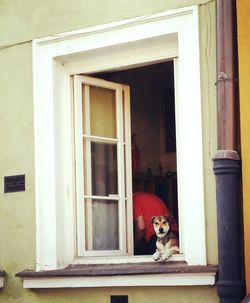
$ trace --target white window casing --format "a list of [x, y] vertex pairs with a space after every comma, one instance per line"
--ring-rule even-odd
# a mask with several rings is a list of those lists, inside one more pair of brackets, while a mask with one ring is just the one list
[[213, 286], [215, 282], [215, 273], [203, 273], [183, 274], [177, 273], [179, 274], [142, 275], [144, 276], [137, 275], [117, 276], [110, 276], [105, 279], [103, 276], [91, 277], [80, 277], [48, 278], [24, 279], [23, 283], [23, 287], [32, 289], [39, 288], [39, 289], [46, 288], [66, 288], [70, 286], [72, 288], [104, 287], [132, 287], [139, 286], [137, 287], [146, 286], [192, 286], [196, 285], [201, 286], [206, 286], [208, 285]]
[[[72, 103], [72, 89], [71, 76], [78, 74], [86, 74], [104, 71], [120, 70], [173, 59], [175, 63], [175, 79], [177, 158], [179, 218], [180, 225], [181, 245], [184, 259], [191, 265], [206, 265], [206, 252], [204, 206], [203, 162], [202, 143], [201, 97], [200, 90], [200, 68], [198, 6], [189, 7], [163, 12], [159, 14], [144, 16], [34, 40], [33, 45], [33, 80], [34, 104], [35, 160], [36, 214], [36, 270], [58, 269], [76, 262], [76, 234], [75, 227], [76, 215], [75, 206], [74, 117]], [[130, 262], [130, 257], [123, 258], [122, 262]]]

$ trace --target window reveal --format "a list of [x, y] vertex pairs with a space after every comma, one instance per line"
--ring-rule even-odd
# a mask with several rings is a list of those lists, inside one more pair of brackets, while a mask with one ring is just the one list
[[[82, 114], [82, 136], [79, 140], [82, 140], [82, 156], [84, 190], [83, 209], [80, 202], [78, 209], [84, 215], [78, 220], [84, 222], [79, 230], [79, 234], [84, 233], [84, 239], [79, 242], [79, 246], [84, 245], [83, 252], [78, 255], [83, 256], [90, 253], [104, 256], [121, 253], [119, 239], [125, 237], [133, 222], [131, 216], [127, 216], [124, 227], [119, 224], [120, 219], [126, 214], [127, 207], [119, 214], [119, 200], [108, 200], [104, 197], [118, 197], [118, 151], [118, 126], [122, 125], [122, 142], [130, 128], [134, 129], [136, 121], [137, 128], [143, 126], [145, 131], [139, 132], [141, 143], [155, 146], [151, 151], [143, 149], [146, 154], [151, 153], [150, 162], [140, 168], [140, 174], [145, 175], [145, 167], [149, 167], [153, 160], [156, 167], [162, 161], [160, 148], [163, 131], [175, 131], [174, 112], [169, 109], [169, 102], [174, 107], [174, 95], [168, 92], [174, 90], [174, 80], [173, 61], [163, 63], [124, 71], [94, 75], [99, 78], [81, 77], [83, 81], [79, 88], [82, 94], [78, 98], [82, 102], [79, 110]], [[178, 218], [178, 203], [176, 198], [173, 202], [171, 186], [166, 176], [166, 161], [164, 161], [164, 171], [160, 172], [154, 167], [152, 176], [147, 176], [146, 181], [150, 186], [140, 190], [152, 193], [161, 198], [171, 212]], [[117, 83], [128, 83], [132, 88], [131, 105], [132, 123], [125, 123], [126, 116], [130, 115], [130, 111], [125, 112], [125, 106], [130, 98], [126, 95], [123, 86], [122, 102], [116, 103], [116, 91]], [[122, 175], [131, 173], [131, 167], [126, 165], [126, 150], [124, 150], [124, 158], [121, 163], [123, 168], [119, 171]], [[132, 174], [133, 190], [138, 192], [136, 175]], [[122, 119], [117, 119], [118, 115], [117, 108], [122, 110]], [[103, 79], [106, 86], [116, 86], [112, 88], [101, 87]], [[95, 83], [95, 85], [86, 84], [86, 79]], [[125, 248], [132, 241], [126, 239]], [[156, 144], [150, 144], [153, 135]], [[147, 254], [146, 250], [141, 252], [142, 256]], [[165, 123], [170, 119], [168, 129]], [[131, 142], [131, 138], [127, 136], [127, 141]], [[172, 162], [171, 166], [176, 167], [176, 164]], [[123, 204], [128, 203], [126, 197]], [[165, 122], [163, 126], [161, 119]], [[168, 160], [167, 165], [171, 165]], [[79, 202], [83, 198], [79, 197]], [[133, 247], [133, 243], [129, 245]]]

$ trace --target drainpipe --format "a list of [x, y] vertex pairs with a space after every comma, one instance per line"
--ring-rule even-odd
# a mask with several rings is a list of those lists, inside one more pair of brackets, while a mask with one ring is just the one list
[[241, 173], [241, 164], [239, 155], [237, 151], [237, 109], [238, 105], [236, 95], [237, 90], [236, 83], [236, 67], [237, 53], [235, 48], [237, 44], [235, 37], [236, 21], [236, 7], [235, 0], [216, 0], [217, 20], [217, 88], [218, 142], [218, 150], [213, 159], [214, 165], [213, 167], [216, 180], [217, 217], [218, 229], [218, 249], [219, 267], [217, 288], [217, 292], [220, 299], [220, 303], [240, 303], [244, 295], [244, 284], [241, 279], [240, 218], [239, 182]]

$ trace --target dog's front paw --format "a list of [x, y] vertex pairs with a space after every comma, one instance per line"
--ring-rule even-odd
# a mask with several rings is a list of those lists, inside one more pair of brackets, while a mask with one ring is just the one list
[[160, 255], [159, 252], [155, 252], [153, 255], [153, 259], [156, 261], [158, 261], [160, 259]]
[[171, 255], [172, 254], [163, 254], [162, 259], [163, 260], [168, 260]]

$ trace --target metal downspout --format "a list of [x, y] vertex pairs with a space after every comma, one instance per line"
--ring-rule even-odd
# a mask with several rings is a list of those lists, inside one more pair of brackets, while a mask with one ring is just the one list
[[237, 104], [236, 93], [237, 89], [236, 84], [236, 70], [235, 65], [237, 57], [235, 36], [236, 18], [236, 7], [235, 0], [216, 0], [217, 22], [217, 76], [218, 140], [218, 150], [213, 159], [214, 165], [214, 173], [216, 177], [217, 222], [218, 224], [218, 246], [219, 268], [217, 291], [221, 303], [240, 303], [244, 295], [244, 284], [241, 279], [240, 228], [239, 183], [239, 178], [241, 174], [240, 158], [237, 151]]

